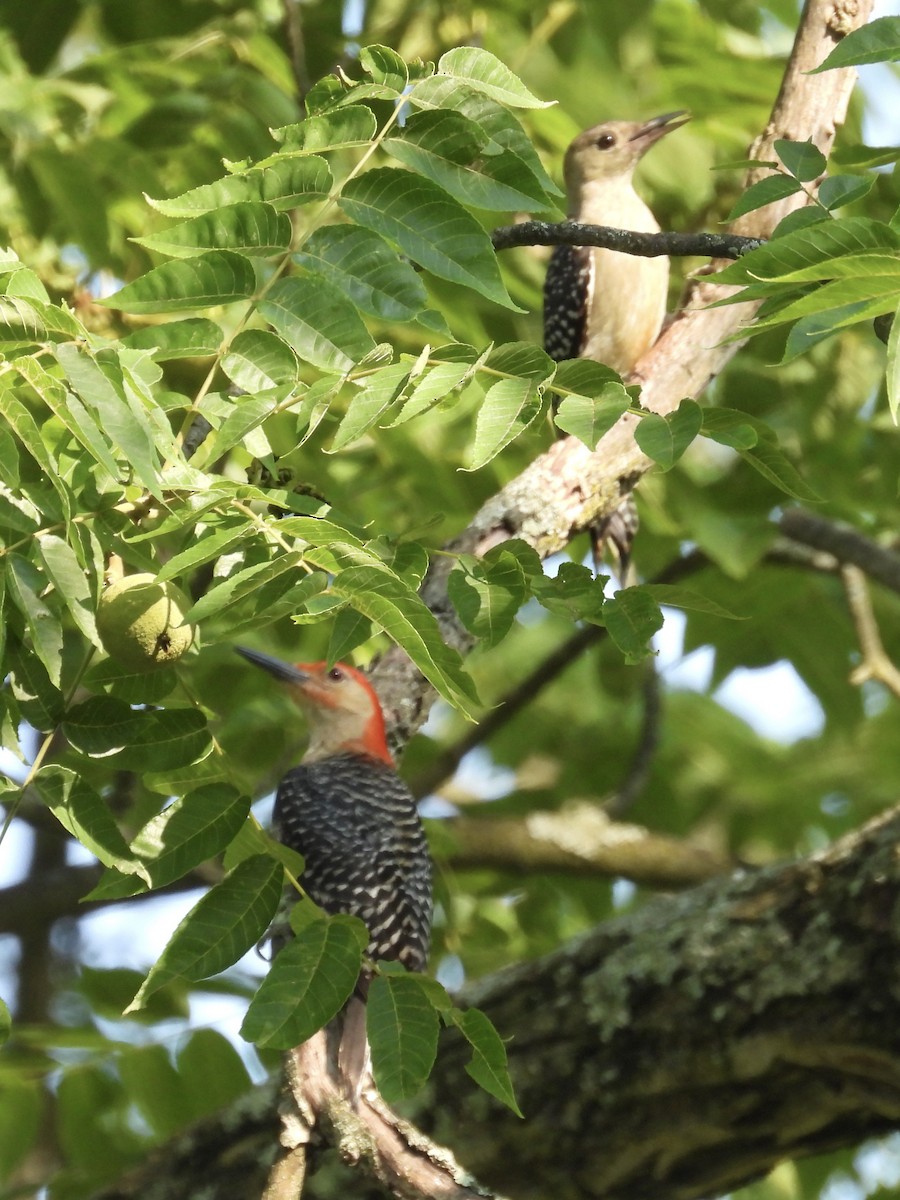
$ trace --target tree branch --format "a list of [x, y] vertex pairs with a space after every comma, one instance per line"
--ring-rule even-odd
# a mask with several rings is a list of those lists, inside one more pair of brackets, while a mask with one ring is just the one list
[[461, 817], [446, 823], [454, 844], [449, 861], [457, 867], [490, 867], [533, 874], [551, 872], [625, 878], [655, 888], [686, 888], [723, 873], [735, 865], [726, 856], [702, 846], [613, 820], [600, 806], [586, 801], [572, 801], [557, 811], [537, 811], [521, 819], [482, 817]]
[[697, 233], [691, 234], [672, 232], [644, 233], [571, 221], [556, 223], [529, 220], [496, 228], [491, 235], [494, 248], [499, 250], [526, 245], [553, 245], [596, 246], [638, 256], [702, 257], [735, 259], [761, 246], [765, 239], [726, 234]]
[[900, 595], [900, 554], [881, 546], [849, 525], [822, 517], [798, 507], [785, 509], [778, 522], [779, 529], [787, 538], [833, 555], [841, 564], [857, 566], [869, 577]]
[[845, 566], [841, 573], [848, 605], [856, 630], [862, 656], [861, 664], [851, 673], [851, 682], [858, 686], [873, 680], [881, 683], [900, 700], [900, 672], [884, 649], [876, 617], [873, 609], [866, 576], [857, 566]]

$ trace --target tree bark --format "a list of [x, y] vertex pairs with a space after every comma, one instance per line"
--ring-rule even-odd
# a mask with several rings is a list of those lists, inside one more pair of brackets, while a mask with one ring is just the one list
[[[763, 1175], [780, 1162], [858, 1143], [900, 1125], [900, 809], [894, 809], [816, 857], [735, 874], [674, 896], [659, 896], [636, 912], [609, 922], [540, 960], [514, 966], [469, 989], [464, 999], [486, 1011], [505, 1038], [523, 1121], [489, 1098], [464, 1074], [466, 1051], [448, 1037], [413, 1119], [484, 1183], [513, 1199], [689, 1200], [721, 1194]], [[273, 1086], [266, 1086], [222, 1116], [167, 1145], [156, 1158], [97, 1200], [161, 1200], [166, 1197], [236, 1200], [259, 1197], [279, 1136]], [[344, 1180], [342, 1195], [367, 1196], [370, 1183], [358, 1172]]]

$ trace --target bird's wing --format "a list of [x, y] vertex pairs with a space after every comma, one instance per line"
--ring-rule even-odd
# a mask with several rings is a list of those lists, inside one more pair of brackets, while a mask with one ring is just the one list
[[362, 917], [372, 938], [368, 952], [374, 957], [398, 958], [413, 970], [424, 970], [429, 943], [431, 908], [431, 869], [427, 846], [411, 793], [395, 771], [352, 757], [299, 766], [286, 774], [277, 792], [274, 819], [276, 837], [303, 855], [306, 863], [301, 881], [310, 898], [330, 913], [344, 912]]
[[555, 361], [577, 358], [583, 348], [587, 315], [593, 281], [593, 259], [589, 248], [563, 245], [554, 248], [547, 270], [544, 287], [544, 350]]

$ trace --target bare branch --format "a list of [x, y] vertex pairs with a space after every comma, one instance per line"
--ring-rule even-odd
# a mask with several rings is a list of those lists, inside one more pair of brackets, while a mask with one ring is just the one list
[[855, 625], [863, 660], [851, 675], [851, 682], [857, 686], [870, 681], [880, 682], [900, 700], [900, 672], [885, 651], [871, 601], [866, 576], [857, 566], [844, 566], [841, 573], [849, 609]]
[[832, 555], [840, 563], [856, 566], [868, 576], [895, 592], [900, 593], [900, 554], [881, 546], [848, 524], [824, 518], [798, 507], [786, 509], [778, 523], [781, 533], [795, 541]]
[[596, 246], [643, 257], [659, 256], [720, 258], [735, 259], [761, 246], [765, 239], [725, 234], [696, 233], [688, 234], [674, 232], [644, 233], [571, 221], [552, 223], [537, 221], [524, 221], [513, 225], [496, 228], [491, 235], [494, 248], [499, 250], [526, 245], [554, 246], [559, 245]]

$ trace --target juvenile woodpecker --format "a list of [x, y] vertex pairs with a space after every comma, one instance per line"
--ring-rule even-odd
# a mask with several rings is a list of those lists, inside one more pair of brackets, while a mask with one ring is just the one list
[[[552, 253], [544, 285], [544, 347], [554, 361], [582, 357], [602, 362], [625, 376], [657, 339], [665, 316], [669, 274], [668, 256], [644, 257], [596, 247], [557, 246]], [[568, 220], [640, 232], [659, 232], [658, 222], [633, 187], [633, 172], [646, 151], [664, 136], [690, 119], [681, 109], [643, 122], [610, 121], [591, 127], [577, 136], [567, 150], [564, 162]], [[636, 516], [630, 496], [616, 513], [592, 533], [597, 557], [606, 536], [615, 544], [624, 565], [636, 527]]]
[[383, 713], [375, 691], [363, 673], [346, 664], [304, 663], [293, 665], [254, 650], [238, 647], [238, 652], [284, 684], [309, 721], [310, 742], [301, 764], [286, 773], [277, 789], [274, 812], [275, 834], [284, 844], [302, 854], [306, 863], [301, 881], [309, 897], [329, 914], [346, 913], [361, 918], [371, 937], [366, 953], [373, 960], [396, 960], [412, 971], [424, 971], [429, 951], [432, 908], [431, 864], [426, 841], [412, 794], [397, 773], [386, 740]]

